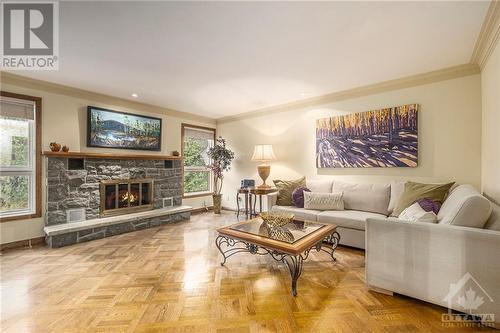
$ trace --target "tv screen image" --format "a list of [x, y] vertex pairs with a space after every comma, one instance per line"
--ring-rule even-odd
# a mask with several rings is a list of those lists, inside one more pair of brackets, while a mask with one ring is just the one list
[[121, 112], [90, 106], [87, 107], [87, 146], [92, 147], [115, 148], [125, 149], [146, 150], [161, 151], [161, 144], [162, 124], [160, 118], [146, 116]]

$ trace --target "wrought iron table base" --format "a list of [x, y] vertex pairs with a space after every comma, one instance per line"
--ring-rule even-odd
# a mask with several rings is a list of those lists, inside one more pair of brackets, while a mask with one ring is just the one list
[[[291, 291], [293, 296], [297, 296], [297, 282], [302, 272], [303, 262], [308, 258], [310, 251], [314, 249], [318, 252], [323, 251], [329, 254], [333, 261], [336, 261], [334, 254], [340, 240], [340, 235], [335, 231], [319, 242], [299, 255], [293, 255], [265, 248], [265, 247], [226, 236], [220, 234], [215, 241], [216, 245], [223, 257], [223, 261], [221, 263], [221, 267], [225, 264], [228, 258], [236, 254], [245, 252], [253, 254], [264, 255], [268, 254], [275, 260], [286, 264], [290, 273], [292, 282], [291, 285]], [[227, 247], [224, 251], [222, 246]]]

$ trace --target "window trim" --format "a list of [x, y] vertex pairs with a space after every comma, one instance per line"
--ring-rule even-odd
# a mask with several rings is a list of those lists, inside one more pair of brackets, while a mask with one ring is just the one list
[[[216, 140], [216, 128], [202, 126], [185, 123], [181, 123], [181, 155], [184, 159], [184, 142], [185, 128], [190, 128], [203, 130], [213, 132], [214, 144]], [[184, 162], [182, 162], [182, 182], [183, 180], [182, 189], [182, 194], [183, 198], [192, 198], [208, 196], [213, 194], [213, 191], [195, 192], [191, 193], [184, 193], [184, 177], [185, 169]], [[213, 176], [211, 171], [210, 174], [210, 182], [213, 187]], [[203, 169], [199, 171], [204, 171]]]
[[42, 98], [38, 97], [14, 93], [4, 91], [0, 91], [0, 96], [3, 97], [13, 98], [23, 100], [31, 101], [35, 103], [35, 124], [34, 128], [35, 148], [34, 173], [35, 181], [34, 179], [35, 193], [34, 204], [35, 212], [30, 214], [24, 214], [0, 217], [0, 223], [9, 221], [29, 219], [34, 218], [38, 218], [42, 216], [42, 193], [41, 180], [42, 176], [41, 169], [41, 147], [42, 133], [41, 125], [42, 103]]

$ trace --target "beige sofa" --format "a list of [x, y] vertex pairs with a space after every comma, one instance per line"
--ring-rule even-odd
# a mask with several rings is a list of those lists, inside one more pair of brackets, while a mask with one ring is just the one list
[[460, 185], [452, 188], [440, 210], [437, 223], [406, 222], [393, 217], [388, 217], [404, 189], [404, 182], [392, 182], [388, 184], [351, 184], [330, 180], [308, 181], [307, 187], [316, 192], [344, 192], [345, 211], [319, 211], [276, 205], [276, 194], [268, 197], [268, 209], [274, 211], [285, 211], [310, 220], [336, 224], [341, 238], [340, 244], [366, 249], [366, 284], [377, 291], [394, 292], [406, 295], [463, 312], [468, 311], [462, 306], [463, 291], [452, 288], [472, 288], [484, 303], [470, 312], [477, 314], [494, 314], [495, 325], [499, 327], [500, 317], [500, 208], [489, 201], [469, 185]]
[[277, 193], [268, 196], [267, 208], [272, 211], [290, 212], [301, 218], [314, 221], [336, 224], [341, 235], [341, 244], [365, 249], [365, 223], [368, 218], [377, 218], [382, 219], [388, 216], [391, 191], [391, 184], [350, 184], [342, 182], [335, 182], [332, 180], [308, 180], [306, 185], [311, 191], [324, 193], [331, 192], [344, 192], [344, 205], [346, 210], [340, 211], [324, 211], [310, 210], [288, 206], [276, 206]]

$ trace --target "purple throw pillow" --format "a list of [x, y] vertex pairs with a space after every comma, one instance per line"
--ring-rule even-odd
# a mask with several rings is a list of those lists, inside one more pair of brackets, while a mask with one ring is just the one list
[[299, 208], [304, 208], [304, 191], [311, 192], [311, 190], [305, 187], [300, 187], [296, 189], [295, 189], [292, 194], [292, 201], [295, 206]]
[[437, 215], [441, 207], [441, 204], [428, 198], [425, 198], [417, 200], [418, 203], [421, 207], [423, 209], [427, 212], [431, 211], [435, 213]]

